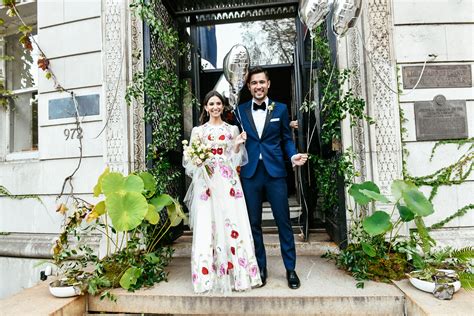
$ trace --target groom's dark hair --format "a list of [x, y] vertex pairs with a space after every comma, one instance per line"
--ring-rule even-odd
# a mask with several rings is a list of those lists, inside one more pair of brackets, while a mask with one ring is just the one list
[[268, 81], [270, 78], [268, 72], [260, 66], [255, 66], [249, 70], [249, 73], [247, 79], [247, 85], [250, 81], [250, 77], [251, 79], [252, 75], [260, 73], [264, 73]]

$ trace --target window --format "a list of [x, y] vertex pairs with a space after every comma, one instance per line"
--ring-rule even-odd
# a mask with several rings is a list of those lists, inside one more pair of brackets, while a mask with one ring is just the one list
[[[35, 45], [33, 45], [33, 51], [29, 52], [24, 50], [23, 46], [19, 42], [20, 35], [17, 31], [18, 21], [10, 21], [17, 27], [6, 24], [3, 31], [3, 36], [0, 36], [0, 52], [5, 56], [11, 56], [14, 60], [5, 60], [1, 62], [0, 69], [0, 79], [3, 83], [6, 90], [11, 90], [12, 96], [7, 98], [5, 104], [0, 106], [0, 156], [8, 156], [8, 154], [35, 151], [38, 149], [38, 103], [37, 96], [38, 72], [37, 61], [39, 53]], [[32, 25], [36, 24], [36, 3], [29, 3], [20, 6], [35, 6], [26, 11], [32, 14], [27, 17], [22, 16], [22, 18], [28, 21], [28, 25]], [[36, 34], [32, 35], [36, 38]]]

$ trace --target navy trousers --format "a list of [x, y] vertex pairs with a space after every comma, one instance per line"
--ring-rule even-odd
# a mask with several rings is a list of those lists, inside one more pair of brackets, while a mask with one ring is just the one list
[[252, 178], [243, 178], [241, 179], [248, 210], [249, 217], [255, 246], [256, 258], [260, 269], [266, 268], [266, 257], [262, 231], [262, 200], [265, 193], [270, 204], [278, 229], [282, 257], [286, 270], [294, 270], [296, 262], [296, 255], [294, 239], [289, 213], [286, 177], [275, 178], [270, 176], [266, 170], [263, 161], [260, 159], [255, 173]]

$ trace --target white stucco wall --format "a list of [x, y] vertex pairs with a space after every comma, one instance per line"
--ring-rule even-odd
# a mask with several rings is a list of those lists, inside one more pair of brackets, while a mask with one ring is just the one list
[[[427, 65], [471, 65], [472, 77], [474, 79], [474, 3], [470, 0], [393, 0], [394, 40], [396, 63], [399, 69], [407, 65], [423, 65], [429, 54], [437, 54], [436, 59]], [[432, 148], [438, 141], [416, 141], [414, 102], [421, 101], [431, 101], [435, 95], [442, 94], [449, 100], [466, 100], [466, 106], [469, 138], [474, 137], [474, 87], [466, 88], [449, 88], [409, 90], [403, 90], [399, 98], [399, 103], [407, 122], [403, 124], [407, 131], [403, 138], [404, 144], [410, 155], [403, 155], [407, 163], [407, 170], [411, 175], [419, 177], [431, 174], [438, 170], [456, 162], [462, 155], [468, 152], [470, 144], [465, 145], [460, 148], [455, 144], [438, 147], [432, 161], [429, 160]], [[442, 220], [464, 206], [474, 203], [474, 175], [470, 175], [465, 183], [458, 185], [441, 187], [433, 200], [435, 210], [434, 214], [426, 218], [426, 223], [430, 225]], [[472, 234], [463, 233], [466, 238], [462, 243], [461, 237], [451, 238], [456, 231], [448, 227], [461, 227], [465, 230], [474, 225], [474, 211], [470, 210], [466, 215], [454, 219], [438, 232], [434, 232], [436, 239], [459, 245], [473, 243]], [[398, 78], [402, 84], [402, 74], [400, 70]], [[425, 192], [429, 193], [430, 188], [423, 188]]]
[[[102, 1], [96, 0], [37, 0], [38, 41], [51, 63], [51, 67], [63, 87], [74, 92], [78, 95], [100, 94], [100, 115], [86, 116], [81, 123], [84, 131], [83, 146], [83, 159], [80, 167], [73, 179], [74, 191], [79, 197], [90, 200], [92, 189], [105, 166], [104, 154], [105, 148], [104, 133], [98, 136], [104, 125], [105, 111], [103, 92], [103, 80]], [[55, 198], [60, 192], [64, 179], [73, 172], [78, 163], [79, 153], [79, 142], [76, 138], [67, 140], [63, 131], [67, 128], [74, 128], [75, 118], [49, 119], [48, 110], [48, 102], [53, 99], [70, 97], [68, 93], [57, 92], [53, 85], [53, 81], [45, 78], [44, 73], [40, 71], [38, 88], [39, 100], [38, 123], [39, 127], [38, 152], [32, 155], [19, 153], [15, 159], [8, 161], [0, 161], [0, 184], [7, 188], [14, 194], [39, 194], [45, 206], [33, 199], [18, 201], [0, 197], [0, 233], [24, 233], [25, 240], [35, 236], [51, 236], [51, 240], [59, 230], [63, 217], [55, 212], [56, 204]], [[2, 280], [0, 287], [0, 298], [10, 295], [21, 289], [32, 285], [39, 281], [39, 272], [42, 268], [32, 268], [37, 259], [29, 259], [0, 257]], [[2, 271], [8, 271], [8, 275], [23, 276], [16, 279], [12, 286]], [[0, 245], [8, 243], [9, 235], [2, 234], [0, 240]], [[0, 124], [4, 123], [4, 117], [0, 116]], [[25, 242], [25, 248], [32, 245]], [[19, 238], [24, 235], [14, 234]]]

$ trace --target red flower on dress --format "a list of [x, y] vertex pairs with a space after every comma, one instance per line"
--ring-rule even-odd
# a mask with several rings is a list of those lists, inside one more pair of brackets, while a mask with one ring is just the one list
[[233, 263], [232, 265], [232, 261], [231, 263], [229, 260], [227, 269], [229, 270], [234, 268]]
[[233, 230], [231, 232], [231, 236], [233, 239], [237, 239], [239, 235], [239, 233], [237, 231]]
[[208, 136], [208, 140], [211, 141], [212, 139], [212, 137], [210, 133]]
[[206, 190], [206, 195], [210, 197], [211, 196], [211, 192], [209, 188]]
[[202, 270], [202, 274], [207, 275], [208, 275], [209, 272], [207, 268], [205, 267], [203, 267]]
[[235, 256], [235, 247], [231, 247], [230, 249], [233, 256], [234, 254]]
[[235, 196], [235, 192], [234, 188], [231, 188], [230, 191], [230, 196], [234, 197]]
[[224, 135], [220, 135], [219, 138], [219, 140], [225, 140], [225, 136]]
[[217, 151], [215, 148], [212, 148], [211, 151], [213, 155], [216, 155]]
[[223, 149], [221, 148], [217, 148], [217, 153], [218, 155], [222, 155], [223, 153]]

